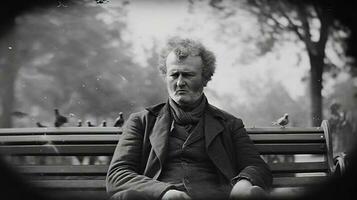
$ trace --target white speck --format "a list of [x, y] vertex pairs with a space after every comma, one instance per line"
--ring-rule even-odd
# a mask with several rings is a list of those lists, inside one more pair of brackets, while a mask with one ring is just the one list
[[12, 47], [10, 46], [7, 48], [10, 50], [12, 50]]
[[68, 6], [64, 4], [60, 1], [58, 1], [58, 3], [57, 7], [68, 7]]

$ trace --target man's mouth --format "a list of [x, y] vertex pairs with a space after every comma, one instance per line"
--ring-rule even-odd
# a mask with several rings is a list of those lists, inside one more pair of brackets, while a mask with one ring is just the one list
[[176, 90], [175, 94], [176, 93], [187, 93], [187, 90]]

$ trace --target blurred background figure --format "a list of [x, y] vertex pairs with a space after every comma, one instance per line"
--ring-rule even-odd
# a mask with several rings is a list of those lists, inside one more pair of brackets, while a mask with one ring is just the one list
[[339, 102], [335, 101], [333, 101], [329, 107], [329, 117], [328, 119], [332, 134], [333, 150], [334, 157], [335, 156], [342, 154], [341, 153], [345, 152], [349, 152], [354, 148], [353, 144], [354, 145], [356, 141], [355, 129], [354, 131], [353, 128], [352, 122], [348, 113]]

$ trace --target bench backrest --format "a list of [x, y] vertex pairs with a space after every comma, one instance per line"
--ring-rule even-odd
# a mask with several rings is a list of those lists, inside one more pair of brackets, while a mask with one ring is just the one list
[[[329, 176], [333, 170], [331, 142], [327, 121], [324, 120], [321, 127], [299, 128], [292, 128], [288, 127], [284, 128], [275, 127], [263, 128], [247, 128], [247, 132], [252, 140], [256, 145], [263, 158], [267, 161], [272, 170], [274, 178], [273, 184], [274, 188], [303, 187], [319, 183]], [[111, 156], [120, 138], [121, 129], [113, 127], [63, 127], [61, 128], [28, 128], [0, 129], [0, 153], [4, 155], [42, 157], [47, 156], [51, 157], [96, 156]], [[87, 194], [93, 193], [93, 195], [105, 195], [105, 177], [109, 163], [97, 165], [75, 165], [72, 163], [57, 163], [51, 164], [36, 163], [34, 164], [21, 164], [17, 166], [21, 173], [27, 174], [34, 183], [51, 191], [84, 192]], [[297, 159], [299, 155], [315, 158], [315, 161]], [[278, 162], [282, 158], [293, 158], [285, 162]]]

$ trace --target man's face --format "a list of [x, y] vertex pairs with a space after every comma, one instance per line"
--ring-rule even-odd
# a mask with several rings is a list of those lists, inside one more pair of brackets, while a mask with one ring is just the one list
[[167, 72], [165, 78], [169, 95], [176, 103], [182, 106], [187, 106], [191, 105], [197, 101], [201, 96], [203, 91], [204, 83], [202, 75], [202, 60], [200, 56], [189, 56], [183, 60], [179, 62], [176, 57], [175, 53], [171, 52], [168, 56], [166, 62]]

